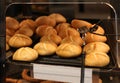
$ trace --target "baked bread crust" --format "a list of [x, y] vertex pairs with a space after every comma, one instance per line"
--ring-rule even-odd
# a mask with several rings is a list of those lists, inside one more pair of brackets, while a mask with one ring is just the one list
[[61, 42], [61, 44], [66, 43], [71, 43], [72, 42], [77, 44], [81, 46], [82, 46], [84, 41], [82, 39], [80, 36], [67, 36], [69, 37], [65, 37]]
[[14, 18], [10, 17], [6, 17], [6, 27], [10, 29], [15, 30], [19, 29], [19, 22]]
[[84, 46], [83, 50], [85, 53], [89, 53], [94, 51], [105, 52], [103, 53], [108, 53], [110, 49], [109, 45], [103, 42], [90, 42], [92, 43], [88, 43], [88, 44]]
[[59, 24], [57, 23], [62, 23], [67, 21], [65, 17], [59, 13], [53, 13], [49, 15], [50, 18], [55, 19], [56, 23]]
[[68, 58], [70, 58], [80, 56], [81, 52], [82, 52], [82, 50], [81, 46], [78, 45], [74, 43], [65, 43], [61, 44], [57, 47], [56, 54], [61, 57]]
[[38, 58], [38, 52], [35, 50], [29, 47], [23, 47], [21, 48], [20, 48], [17, 50], [16, 51], [13, 55], [12, 59], [13, 57], [13, 60], [24, 61], [32, 61]]
[[37, 18], [36, 17], [35, 23], [36, 21], [37, 26], [44, 25], [48, 25], [53, 27], [57, 24], [56, 23], [55, 19], [53, 19], [48, 16], [41, 16]]
[[9, 45], [12, 47], [18, 48], [21, 47], [30, 46], [32, 43], [32, 39], [29, 37], [25, 35], [21, 34], [15, 34], [15, 35], [11, 37], [9, 41]]
[[110, 60], [109, 56], [105, 53], [96, 51], [86, 54], [85, 59], [85, 65], [88, 66], [99, 67], [103, 67], [109, 64]]
[[15, 32], [15, 34], [21, 34], [26, 35], [30, 37], [34, 34], [33, 30], [31, 28], [30, 29], [28, 25], [23, 25], [20, 29]]
[[56, 52], [57, 46], [55, 43], [48, 41], [43, 41], [45, 42], [40, 42], [36, 44], [33, 48], [38, 52], [39, 56], [45, 56], [54, 54]]
[[40, 42], [49, 41], [51, 41], [58, 45], [59, 44], [60, 44], [62, 40], [61, 37], [56, 34], [49, 34], [47, 35], [46, 35], [42, 37], [41, 36]]
[[57, 34], [57, 32], [52, 26], [46, 25], [42, 25], [38, 27], [37, 26], [36, 33], [37, 35], [41, 37], [45, 35], [52, 34]]
[[73, 19], [71, 22], [71, 26], [76, 29], [77, 29], [81, 27], [85, 26], [89, 29], [92, 25], [92, 24], [88, 22], [83, 20]]
[[25, 25], [29, 27], [31, 30], [32, 28], [33, 33], [37, 27], [36, 22], [31, 19], [26, 19], [20, 22], [20, 27], [23, 27]]

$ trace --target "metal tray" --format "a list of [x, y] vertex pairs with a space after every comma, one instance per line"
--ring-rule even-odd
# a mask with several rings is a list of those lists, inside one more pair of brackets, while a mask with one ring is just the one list
[[[27, 12], [26, 10], [25, 12], [26, 9], [23, 8], [22, 12], [11, 12], [14, 14], [11, 14], [11, 15], [7, 13], [8, 11], [6, 13], [6, 15], [14, 17], [20, 21], [26, 18], [29, 18], [36, 19], [36, 17], [43, 15], [47, 15], [54, 12], [57, 12], [62, 14], [66, 17], [67, 17], [68, 22], [69, 22], [74, 18], [76, 18], [73, 15], [72, 11], [68, 10], [71, 8], [73, 8], [72, 6], [79, 4], [79, 5], [81, 4], [85, 4], [94, 5], [98, 4], [104, 6], [102, 5], [106, 5], [106, 3], [82, 3], [76, 2], [78, 3], [26, 3], [28, 4], [24, 3], [16, 3], [12, 5], [9, 6], [7, 10], [10, 10], [9, 9], [9, 8], [13, 9], [16, 8], [16, 6], [14, 8], [14, 5], [17, 5], [17, 7], [18, 7], [22, 5], [24, 8], [26, 4], [26, 8], [27, 7], [30, 5], [35, 4], [39, 5], [39, 4], [43, 5], [47, 5], [48, 7], [52, 7], [51, 11], [45, 10], [45, 12], [39, 12], [41, 11], [37, 12], [33, 11], [31, 13], [31, 10], [27, 9]], [[116, 29], [117, 31], [116, 22], [116, 16], [114, 16], [109, 19], [107, 18], [108, 19], [104, 18], [106, 19], [101, 18], [101, 19], [96, 19], [90, 18], [92, 19], [85, 18], [82, 20], [85, 20], [94, 24], [95, 23], [96, 23], [100, 20], [102, 19], [102, 22], [102, 23], [99, 25], [103, 27], [106, 33], [107, 39], [108, 39], [106, 43], [111, 47], [109, 48], [111, 48], [109, 53], [108, 54], [110, 57], [110, 62], [107, 66], [103, 67], [90, 67], [86, 66], [86, 67], [91, 68], [110, 69], [115, 68], [117, 64], [116, 61], [116, 56], [118, 56], [116, 52], [117, 45], [116, 42]], [[59, 57], [55, 54], [54, 54], [50, 56], [42, 57], [38, 56], [40, 57], [36, 60], [31, 62], [18, 61], [16, 61], [12, 60], [12, 56], [16, 49], [12, 48], [7, 52], [8, 57], [6, 57], [7, 62], [18, 65], [28, 66], [32, 66], [32, 64], [31, 63], [47, 64], [60, 65], [72, 66], [81, 67], [82, 61], [81, 57], [82, 55], [80, 57], [72, 58], [67, 59]], [[33, 35], [36, 37], [32, 37], [33, 41], [33, 45], [30, 47], [33, 47], [35, 43], [37, 43], [39, 38], [37, 36]], [[82, 18], [79, 18], [77, 19], [81, 19]], [[63, 6], [67, 5], [66, 6], [66, 7]], [[62, 6], [59, 6], [60, 5]], [[13, 8], [12, 7], [13, 5]], [[21, 16], [22, 15], [24, 16]]]
[[[13, 53], [18, 49], [12, 48], [7, 52], [8, 57], [7, 58], [7, 62], [18, 65], [28, 66], [32, 66], [32, 65], [31, 63], [47, 64], [59, 65], [72, 66], [77, 67], [81, 67], [82, 63], [82, 57], [83, 55], [78, 56], [80, 57], [70, 58], [64, 58], [60, 57], [55, 54], [54, 54], [50, 56], [39, 56], [38, 59], [34, 60], [36, 61], [28, 62], [22, 61], [18, 61], [12, 60], [12, 57]], [[105, 27], [110, 27], [110, 28], [114, 26], [111, 24], [111, 21], [102, 20], [102, 23], [99, 25], [103, 27], [106, 33], [107, 38], [107, 42], [106, 42], [110, 47], [111, 48], [108, 54], [110, 58], [110, 62], [107, 66], [103, 67], [94, 67], [86, 66], [86, 68], [92, 68], [107, 69], [112, 69], [116, 67], [116, 60], [115, 56], [117, 55], [114, 54], [115, 50], [114, 47], [115, 49], [115, 44], [116, 42], [112, 40], [114, 39], [116, 35], [114, 34], [114, 30], [107, 28]], [[31, 37], [33, 41], [33, 44], [30, 46], [33, 47], [38, 41], [39, 43], [39, 39], [40, 39], [38, 36], [34, 35]], [[99, 19], [91, 19], [93, 20], [89, 19], [82, 19], [87, 21], [93, 23], [95, 23], [99, 21]]]

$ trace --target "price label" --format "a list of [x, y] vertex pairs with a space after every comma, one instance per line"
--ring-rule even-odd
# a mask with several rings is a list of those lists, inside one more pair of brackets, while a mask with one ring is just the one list
[[[72, 83], [80, 83], [81, 75], [81, 68], [75, 67], [62, 66], [56, 65], [52, 65], [38, 64], [33, 64], [33, 77], [37, 79], [49, 80], [58, 81]], [[83, 83], [92, 83], [92, 69], [85, 68], [85, 75], [84, 80], [85, 82]]]

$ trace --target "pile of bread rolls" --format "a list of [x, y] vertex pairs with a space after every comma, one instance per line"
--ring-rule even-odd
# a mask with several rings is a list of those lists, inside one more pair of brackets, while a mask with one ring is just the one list
[[[53, 13], [46, 16], [40, 16], [38, 17], [34, 20], [30, 19], [26, 19], [20, 22], [18, 21], [14, 18], [10, 17], [6, 17], [6, 47], [11, 46], [9, 47], [18, 48], [18, 50], [14, 53], [13, 58], [13, 60], [27, 61], [31, 61], [36, 59], [40, 56], [52, 56], [54, 53], [57, 56], [64, 58], [70, 58], [77, 57], [81, 55], [82, 51], [85, 51], [86, 54], [85, 59], [85, 65], [90, 66], [100, 66], [98, 67], [106, 66], [110, 61], [109, 56], [106, 54], [109, 52], [110, 48], [105, 42], [107, 41], [107, 37], [105, 36], [100, 36], [105, 34], [105, 33], [104, 29], [100, 26], [97, 27], [99, 28], [95, 31], [94, 32], [102, 35], [100, 35], [93, 34], [89, 32], [86, 33], [84, 41], [83, 40], [80, 34], [77, 30], [77, 29], [82, 27], [85, 26], [89, 29], [95, 25], [83, 20], [75, 19], [72, 20], [71, 23], [68, 23], [67, 20], [62, 14], [58, 13]], [[33, 41], [31, 38], [33, 35], [34, 34], [40, 37], [39, 42], [35, 42], [37, 43], [32, 47], [31, 46]], [[83, 48], [83, 44], [85, 42], [86, 44]], [[33, 50], [35, 52], [32, 54]], [[26, 58], [28, 57], [33, 57], [31, 58]]]

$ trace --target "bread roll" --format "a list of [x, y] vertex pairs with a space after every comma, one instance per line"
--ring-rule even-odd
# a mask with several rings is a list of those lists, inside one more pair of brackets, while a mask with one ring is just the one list
[[55, 28], [58, 33], [60, 32], [58, 31], [61, 31], [70, 27], [70, 24], [68, 23], [59, 23]]
[[6, 27], [13, 30], [17, 30], [19, 27], [19, 23], [15, 18], [11, 17], [8, 17], [7, 15], [6, 20]]
[[53, 13], [49, 15], [50, 18], [55, 19], [56, 23], [59, 24], [57, 23], [62, 23], [67, 21], [65, 17], [59, 13]]
[[23, 27], [24, 25], [28, 26], [32, 31], [33, 29], [33, 33], [35, 31], [36, 27], [37, 27], [36, 22], [31, 19], [27, 19], [20, 22], [20, 27]]
[[32, 61], [38, 58], [38, 52], [35, 50], [29, 47], [24, 47], [20, 48], [14, 53], [12, 58], [14, 59], [12, 60], [25, 61]]
[[78, 36], [79, 38], [80, 34], [76, 29], [72, 28], [68, 28], [67, 32], [68, 34], [68, 36]]
[[43, 41], [45, 42], [40, 42], [35, 45], [34, 48], [39, 54], [41, 56], [45, 56], [54, 54], [56, 51], [57, 45], [55, 43], [48, 41]]
[[70, 26], [70, 24], [68, 23], [61, 23], [56, 26], [56, 30], [58, 34], [62, 39], [66, 37], [67, 35], [68, 37], [68, 32], [67, 31]]
[[82, 51], [82, 50], [81, 46], [78, 45], [74, 43], [64, 43], [62, 44], [57, 47], [56, 54], [61, 57], [68, 58], [70, 58], [80, 56], [80, 55]]
[[65, 37], [61, 42], [61, 44], [65, 43], [69, 43], [73, 42], [81, 46], [82, 46], [84, 41], [82, 39], [80, 36], [67, 36], [69, 37]]
[[85, 53], [90, 53], [94, 51], [105, 52], [103, 53], [108, 53], [108, 52], [110, 49], [109, 45], [103, 42], [90, 42], [92, 43], [88, 43], [88, 44], [84, 46], [83, 51], [85, 51]]
[[33, 34], [34, 33], [32, 29], [27, 26], [29, 25], [23, 25], [20, 29], [15, 32], [15, 34], [23, 34], [29, 36], [30, 38]]
[[21, 34], [16, 34], [10, 38], [9, 43], [10, 46], [13, 47], [17, 48], [25, 46], [30, 46], [32, 43], [32, 39], [29, 37], [25, 35]]
[[86, 43], [95, 42], [106, 42], [107, 41], [107, 37], [105, 36], [98, 35], [94, 34], [88, 32], [85, 37], [85, 41]]
[[[104, 35], [105, 31], [104, 30], [101, 26], [98, 26], [98, 29], [92, 33], [88, 32], [86, 34], [85, 39], [86, 43], [95, 42], [95, 41], [102, 42], [106, 42], [107, 41], [107, 37], [105, 36], [101, 36]], [[93, 34], [93, 33], [97, 33], [97, 34]], [[100, 35], [96, 35], [98, 34], [102, 34]], [[94, 26], [93, 24], [92, 26]]]
[[60, 37], [56, 34], [49, 34], [44, 36], [39, 40], [43, 42], [44, 41], [51, 41], [57, 44], [57, 45], [61, 43], [62, 40], [61, 37]]
[[88, 28], [89, 28], [93, 25], [92, 24], [88, 22], [83, 20], [73, 19], [71, 22], [71, 26], [76, 29], [81, 27], [86, 26]]
[[103, 67], [109, 64], [110, 60], [109, 56], [105, 53], [96, 51], [92, 51], [94, 52], [91, 52], [87, 54], [86, 53], [85, 61], [85, 65], [88, 66], [99, 67]]
[[44, 25], [48, 25], [53, 27], [57, 24], [56, 23], [55, 19], [53, 19], [47, 16], [41, 16], [37, 18], [36, 17], [35, 23], [36, 21], [37, 26]]
[[67, 23], [60, 23], [62, 24], [58, 24], [58, 26], [56, 28], [58, 35], [63, 39], [68, 36], [80, 36], [79, 32], [75, 29], [70, 27], [71, 26]]
[[41, 37], [45, 35], [52, 34], [57, 34], [56, 30], [51, 26], [47, 25], [43, 25], [39, 26], [36, 30], [36, 34]]

